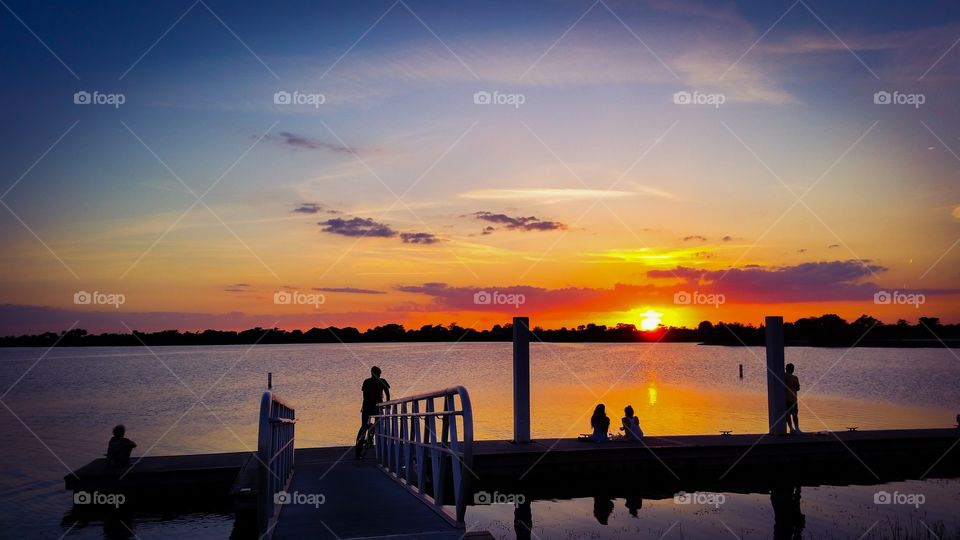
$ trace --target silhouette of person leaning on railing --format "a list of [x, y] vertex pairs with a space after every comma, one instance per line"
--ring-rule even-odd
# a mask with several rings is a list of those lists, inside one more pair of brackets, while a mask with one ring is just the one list
[[108, 467], [128, 467], [130, 464], [130, 456], [132, 451], [138, 444], [125, 437], [126, 429], [122, 423], [113, 428], [113, 437], [109, 440], [106, 456], [106, 462]]

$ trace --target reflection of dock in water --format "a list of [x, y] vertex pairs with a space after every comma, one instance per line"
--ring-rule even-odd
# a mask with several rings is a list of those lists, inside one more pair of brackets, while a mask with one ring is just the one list
[[[294, 449], [295, 409], [268, 390], [262, 397], [257, 452], [143, 458], [128, 469], [107, 469], [101, 458], [65, 477], [66, 489], [79, 493], [122, 493], [130, 507], [157, 508], [161, 501], [174, 500], [189, 506], [191, 499], [232, 501], [237, 517], [233, 538], [355, 538], [432, 539], [489, 538], [489, 533], [471, 532], [467, 506], [491, 503], [490, 494], [508, 494], [516, 505], [514, 527], [518, 538], [527, 538], [533, 522], [531, 500], [594, 497], [594, 517], [603, 524], [611, 514], [614, 498], [622, 498], [630, 513], [636, 513], [645, 499], [664, 499], [682, 491], [769, 493], [776, 519], [775, 538], [794, 537], [804, 528], [799, 486], [827, 484], [875, 484], [894, 480], [957, 476], [960, 469], [960, 429], [919, 429], [831, 432], [784, 436], [783, 346], [775, 318], [768, 318], [768, 383], [770, 434], [649, 436], [640, 441], [585, 442], [575, 439], [530, 439], [528, 320], [518, 317], [514, 323], [514, 441], [473, 441], [473, 411], [467, 390], [461, 386], [380, 403], [375, 428], [375, 455], [356, 460], [353, 446]], [[74, 511], [91, 512], [91, 505], [75, 504]]]

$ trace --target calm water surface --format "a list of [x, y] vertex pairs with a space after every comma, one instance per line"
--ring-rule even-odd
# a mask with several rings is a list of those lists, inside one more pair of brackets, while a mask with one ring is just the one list
[[[112, 348], [0, 349], [0, 387], [6, 392], [2, 398], [0, 452], [5, 462], [0, 482], [0, 531], [20, 530], [25, 537], [104, 537], [104, 528], [60, 523], [71, 504], [61, 479], [67, 471], [102, 455], [113, 424], [125, 423], [141, 454], [155, 455], [250, 450], [255, 447], [258, 400], [268, 372], [273, 372], [275, 389], [298, 407], [297, 446], [348, 445], [357, 429], [360, 383], [374, 363], [383, 369], [397, 396], [463, 384], [472, 395], [477, 439], [511, 437], [511, 344], [425, 344], [261, 346]], [[766, 396], [762, 348], [703, 347], [690, 344], [538, 344], [531, 345], [533, 437], [574, 436], [589, 430], [588, 417], [595, 403], [604, 402], [616, 422], [624, 405], [632, 404], [648, 434], [681, 434], [766, 431]], [[810, 431], [857, 426], [861, 429], [951, 426], [960, 407], [960, 362], [949, 351], [929, 349], [831, 349], [789, 348], [786, 360], [796, 364], [802, 387], [801, 428]], [[607, 526], [594, 519], [594, 499], [533, 502], [534, 532], [541, 538], [595, 537], [664, 533], [677, 515], [685, 517], [666, 537], [709, 537], [722, 518], [740, 536], [739, 526], [753, 531], [749, 537], [771, 537], [770, 495], [731, 495], [721, 509], [684, 508], [668, 501], [646, 501], [635, 519], [618, 499]], [[805, 488], [803, 499], [808, 523], [833, 520], [842, 525], [833, 537], [858, 537], [872, 522], [866, 499], [853, 487]], [[206, 514], [138, 520], [134, 526], [137, 537], [224, 538], [230, 534], [231, 515]], [[513, 538], [513, 508], [493, 506], [473, 508], [470, 517]], [[953, 514], [930, 502], [921, 509], [895, 508], [893, 515], [906, 521], [925, 518], [955, 524]], [[960, 501], [956, 481], [928, 481], [920, 484], [954, 506]], [[738, 378], [738, 364], [744, 365], [745, 378]]]

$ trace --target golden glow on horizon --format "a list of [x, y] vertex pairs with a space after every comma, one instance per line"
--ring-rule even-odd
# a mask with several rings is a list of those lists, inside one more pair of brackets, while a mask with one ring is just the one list
[[662, 321], [662, 313], [652, 310], [648, 310], [640, 314], [643, 318], [640, 323], [640, 329], [643, 331], [652, 331], [658, 328]]

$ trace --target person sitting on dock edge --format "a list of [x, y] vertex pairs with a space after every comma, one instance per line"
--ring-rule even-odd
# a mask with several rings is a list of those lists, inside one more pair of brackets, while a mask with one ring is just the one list
[[112, 429], [113, 436], [109, 441], [106, 456], [106, 462], [108, 467], [128, 467], [130, 464], [130, 456], [133, 449], [137, 446], [135, 442], [125, 437], [125, 425], [119, 424]]
[[374, 365], [371, 369], [371, 377], [364, 380], [361, 388], [362, 392], [361, 425], [357, 435], [358, 442], [365, 435], [369, 425], [370, 418], [378, 413], [378, 404], [384, 401], [390, 401], [390, 386], [386, 379], [381, 378], [382, 370], [378, 367]]
[[787, 423], [790, 433], [795, 434], [803, 434], [799, 428], [798, 415], [798, 395], [800, 388], [799, 378], [794, 373], [795, 367], [793, 363], [788, 363], [785, 367], [786, 403]]
[[639, 419], [635, 416], [633, 407], [629, 405], [624, 408], [625, 415], [622, 419], [622, 427], [619, 429], [624, 432], [624, 436], [626, 440], [635, 441], [642, 441], [643, 433], [639, 423]]
[[593, 430], [591, 437], [592, 442], [605, 442], [609, 440], [608, 432], [610, 421], [605, 412], [605, 404], [598, 404], [591, 418], [591, 426]]

